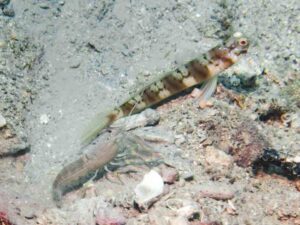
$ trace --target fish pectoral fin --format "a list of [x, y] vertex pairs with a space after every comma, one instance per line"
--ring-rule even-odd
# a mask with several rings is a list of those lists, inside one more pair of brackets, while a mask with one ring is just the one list
[[214, 76], [214, 77], [210, 79], [204, 83], [201, 89], [201, 93], [197, 98], [197, 99], [199, 103], [199, 107], [202, 108], [206, 108], [204, 107], [208, 106], [208, 101], [210, 98], [214, 93], [216, 89], [217, 85], [217, 76]]

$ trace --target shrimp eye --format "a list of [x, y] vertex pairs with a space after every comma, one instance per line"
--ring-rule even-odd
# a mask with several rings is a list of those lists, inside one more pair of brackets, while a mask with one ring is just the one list
[[248, 43], [247, 39], [243, 38], [242, 37], [239, 41], [239, 45], [244, 47], [245, 46], [249, 45], [248, 44]]

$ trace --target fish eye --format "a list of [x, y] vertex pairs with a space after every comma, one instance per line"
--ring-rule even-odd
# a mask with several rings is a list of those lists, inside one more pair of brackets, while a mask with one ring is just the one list
[[248, 45], [248, 40], [244, 38], [242, 38], [238, 40], [239, 45], [243, 47]]

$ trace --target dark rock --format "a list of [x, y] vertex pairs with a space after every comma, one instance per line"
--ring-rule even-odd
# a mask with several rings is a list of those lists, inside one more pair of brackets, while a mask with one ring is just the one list
[[10, 5], [6, 6], [2, 9], [3, 15], [10, 17], [14, 17], [15, 16], [15, 12], [12, 6], [13, 5]]

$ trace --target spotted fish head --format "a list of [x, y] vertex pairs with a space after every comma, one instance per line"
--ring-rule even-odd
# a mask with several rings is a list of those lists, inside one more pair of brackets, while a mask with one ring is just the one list
[[248, 50], [249, 46], [249, 39], [244, 36], [241, 33], [237, 32], [230, 38], [226, 41], [224, 45], [215, 48], [210, 51], [211, 55], [214, 60], [229, 61], [230, 61], [232, 65], [234, 63], [238, 60], [240, 56], [246, 54]]

